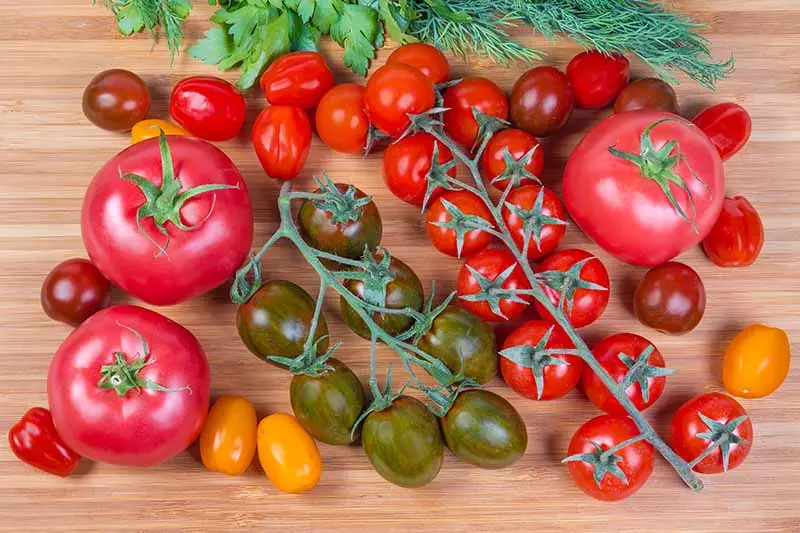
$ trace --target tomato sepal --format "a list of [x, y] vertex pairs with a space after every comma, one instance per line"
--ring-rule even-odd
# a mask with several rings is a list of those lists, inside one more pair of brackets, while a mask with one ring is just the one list
[[510, 122], [506, 120], [497, 117], [493, 115], [482, 112], [476, 105], [471, 107], [472, 114], [478, 126], [475, 140], [471, 148], [473, 151], [480, 146], [485, 146], [493, 135], [499, 131], [510, 126]]
[[347, 189], [343, 192], [339, 190], [327, 174], [323, 173], [322, 179], [315, 175], [314, 180], [318, 184], [322, 198], [313, 201], [314, 206], [330, 215], [332, 224], [344, 224], [357, 221], [361, 218], [362, 212], [362, 208], [372, 202], [372, 197], [367, 195], [360, 198], [357, 197], [357, 189], [352, 185], [348, 185]]
[[[294, 358], [272, 355], [265, 356], [266, 360], [273, 362], [287, 369], [294, 375], [306, 375], [312, 377], [319, 377], [335, 370], [331, 365], [326, 363], [342, 344], [342, 341], [336, 343], [323, 353], [319, 354], [320, 345], [324, 342], [329, 340], [329, 335], [319, 336], [313, 343], [308, 346], [304, 347], [303, 353]], [[315, 327], [310, 331], [316, 331]]]
[[517, 160], [515, 159], [509, 150], [508, 146], [504, 146], [502, 154], [505, 167], [504, 171], [489, 182], [494, 186], [508, 179], [506, 187], [515, 188], [520, 186], [524, 180], [531, 180], [537, 184], [542, 185], [540, 178], [532, 173], [527, 168], [533, 156], [542, 145], [537, 144]]
[[747, 440], [735, 434], [736, 428], [748, 419], [749, 415], [742, 415], [724, 423], [719, 422], [705, 415], [701, 412], [698, 412], [698, 416], [708, 428], [708, 431], [697, 433], [696, 437], [709, 441], [709, 445], [707, 449], [693, 460], [689, 464], [692, 468], [699, 463], [718, 448], [720, 449], [724, 473], [728, 471], [729, 461], [731, 452], [730, 448], [731, 444], [739, 444], [746, 445], [750, 443]]
[[656, 348], [653, 344], [649, 344], [636, 358], [634, 358], [624, 353], [619, 353], [618, 357], [629, 369], [625, 375], [620, 385], [621, 390], [627, 390], [633, 383], [638, 384], [640, 389], [642, 398], [648, 404], [650, 397], [650, 380], [659, 377], [665, 377], [674, 373], [674, 369], [661, 367], [648, 364], [648, 360]]
[[470, 265], [465, 263], [464, 265], [480, 287], [480, 290], [471, 294], [460, 295], [460, 298], [466, 301], [475, 303], [484, 302], [488, 304], [493, 313], [505, 320], [509, 318], [501, 311], [500, 302], [504, 300], [508, 302], [517, 303], [527, 306], [530, 302], [522, 298], [522, 295], [529, 295], [533, 294], [532, 290], [526, 289], [507, 289], [502, 286], [512, 274], [517, 266], [516, 262], [508, 267], [497, 276], [494, 280], [490, 280]]
[[456, 240], [457, 258], [461, 257], [466, 234], [473, 230], [492, 231], [495, 226], [485, 219], [476, 215], [467, 215], [456, 205], [442, 197], [440, 200], [445, 210], [450, 216], [450, 220], [445, 222], [431, 222], [432, 225], [442, 228], [453, 230], [456, 236]]
[[502, 356], [515, 363], [523, 367], [531, 369], [534, 379], [537, 391], [537, 400], [541, 400], [544, 389], [544, 370], [547, 366], [556, 365], [570, 366], [569, 362], [554, 356], [551, 354], [561, 354], [568, 353], [568, 350], [548, 349], [546, 347], [555, 328], [553, 324], [545, 333], [535, 346], [525, 344], [509, 347], [497, 353]]
[[598, 284], [584, 280], [579, 276], [584, 265], [597, 257], [591, 256], [572, 264], [567, 271], [552, 270], [536, 273], [536, 279], [543, 284], [560, 293], [557, 309], [561, 309], [566, 302], [568, 314], [572, 315], [575, 293], [578, 289], [582, 289], [600, 291], [608, 291], [608, 288]]
[[623, 461], [622, 457], [615, 453], [630, 445], [645, 439], [641, 434], [633, 437], [605, 450], [597, 443], [590, 440], [589, 442], [596, 449], [591, 453], [584, 453], [571, 455], [564, 458], [561, 462], [565, 464], [571, 462], [584, 462], [593, 467], [593, 479], [599, 488], [605, 476], [609, 474], [615, 477], [627, 485], [629, 482], [625, 473], [618, 464]]
[[[546, 225], [561, 226], [567, 226], [567, 221], [544, 214], [544, 195], [545, 189], [543, 185], [539, 190], [533, 206], [529, 209], [523, 209], [508, 201], [504, 204], [507, 209], [522, 220], [523, 236], [523, 244], [522, 255], [527, 257], [532, 237], [537, 248], [541, 253], [541, 243], [542, 233]], [[505, 172], [496, 178], [492, 182], [503, 179], [510, 179], [508, 187], [516, 187], [523, 178], [532, 179], [541, 184], [540, 180], [525, 169], [523, 164], [521, 171], [527, 175], [517, 174], [516, 177], [505, 176]], [[507, 162], [513, 158], [506, 147], [504, 155], [508, 157]], [[537, 146], [528, 153], [533, 153]], [[524, 157], [519, 161], [523, 161]]]
[[426, 176], [426, 189], [420, 210], [424, 212], [428, 206], [428, 204], [438, 189], [445, 190], [459, 190], [458, 186], [453, 183], [457, 181], [449, 175], [450, 171], [456, 166], [456, 159], [451, 159], [443, 163], [439, 162], [440, 153], [439, 148], [439, 142], [437, 139], [433, 144], [430, 169]]

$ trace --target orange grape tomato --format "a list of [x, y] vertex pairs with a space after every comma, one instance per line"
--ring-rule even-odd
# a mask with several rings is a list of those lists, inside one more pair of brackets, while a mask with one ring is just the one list
[[210, 411], [199, 438], [200, 453], [202, 462], [208, 469], [225, 473], [231, 475], [238, 475], [244, 473], [252, 462], [256, 450], [257, 416], [253, 404], [248, 400], [240, 397], [228, 396], [222, 396], [215, 402]]
[[265, 473], [276, 488], [284, 492], [297, 494], [305, 492], [316, 486], [320, 479], [322, 464], [320, 453], [314, 440], [302, 427], [294, 416], [281, 413], [276, 413], [265, 418], [258, 424], [258, 456]]
[[723, 365], [723, 383], [726, 390], [732, 395], [748, 398], [760, 398], [771, 394], [780, 387], [787, 375], [790, 367], [790, 346], [788, 337], [782, 329], [754, 324], [739, 332], [725, 351]]
[[161, 130], [167, 135], [189, 136], [188, 132], [179, 126], [164, 120], [158, 119], [146, 119], [136, 123], [131, 130], [131, 143], [135, 144], [151, 138], [157, 138]]

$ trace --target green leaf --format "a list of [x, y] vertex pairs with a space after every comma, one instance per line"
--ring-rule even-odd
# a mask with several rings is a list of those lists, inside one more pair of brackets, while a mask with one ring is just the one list
[[377, 11], [369, 7], [353, 4], [344, 4], [342, 13], [336, 22], [331, 28], [331, 38], [345, 49], [343, 56], [344, 63], [355, 72], [361, 75], [366, 75], [370, 60], [374, 58], [375, 52], [375, 41], [381, 28], [379, 23]]
[[290, 11], [284, 11], [281, 15], [265, 24], [257, 27], [255, 33], [257, 46], [253, 50], [248, 58], [243, 61], [242, 66], [241, 76], [237, 84], [240, 88], [245, 89], [251, 87], [256, 81], [267, 65], [275, 58], [288, 52], [291, 46], [292, 18]]
[[302, 24], [300, 30], [295, 34], [291, 48], [293, 50], [314, 51], [318, 51], [318, 43], [321, 35], [319, 30], [310, 24]]
[[220, 28], [211, 28], [205, 32], [205, 37], [188, 49], [188, 55], [210, 65], [217, 65], [227, 56], [231, 54], [233, 50], [233, 45], [229, 36]]
[[300, 18], [304, 24], [308, 23], [312, 17], [315, 9], [316, 0], [299, 0], [296, 11]]
[[[406, 33], [408, 29], [410, 21], [407, 17], [409, 11], [406, 4], [405, 0], [401, 0], [399, 8], [395, 3], [390, 0], [379, 0], [379, 12], [381, 20], [385, 23], [386, 28], [393, 41], [399, 44], [406, 44], [418, 41], [415, 37]], [[410, 10], [412, 15], [414, 14], [413, 10]]]
[[117, 23], [119, 32], [123, 35], [127, 36], [140, 31], [144, 28], [144, 22], [138, 10], [134, 5], [131, 4], [121, 9], [117, 13]]
[[439, 16], [448, 21], [460, 24], [468, 23], [472, 21], [472, 17], [468, 14], [464, 12], [456, 12], [449, 8], [443, 0], [424, 0], [425, 3]]
[[328, 34], [331, 30], [331, 26], [336, 22], [343, 10], [343, 5], [342, 0], [317, 0], [313, 15], [311, 20], [312, 24], [324, 34]]

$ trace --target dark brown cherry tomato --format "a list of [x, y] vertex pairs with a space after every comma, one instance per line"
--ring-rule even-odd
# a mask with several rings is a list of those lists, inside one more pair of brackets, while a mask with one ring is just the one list
[[513, 87], [510, 100], [511, 120], [515, 126], [536, 136], [545, 136], [553, 133], [565, 125], [571, 115], [574, 104], [574, 97], [573, 90], [566, 75], [556, 68], [544, 66], [534, 68], [523, 74], [517, 81]]
[[[510, 154], [514, 161], [519, 161], [533, 150], [524, 168], [533, 176], [540, 177], [544, 166], [544, 150], [536, 138], [525, 131], [513, 128], [509, 128], [495, 134], [488, 143], [482, 155], [480, 162], [480, 169], [483, 177], [491, 182], [506, 171], [507, 167], [505, 157], [506, 151]], [[508, 186], [509, 180], [503, 179], [491, 184], [496, 188], [502, 191]], [[532, 179], [526, 177], [519, 181], [523, 184], [537, 183]]]
[[467, 77], [445, 91], [443, 98], [443, 107], [448, 109], [443, 115], [444, 131], [455, 141], [465, 147], [470, 148], [474, 145], [479, 134], [479, 126], [473, 114], [474, 107], [483, 113], [504, 120], [508, 118], [509, 108], [506, 96], [497, 84], [485, 78], [479, 77]]
[[760, 253], [764, 242], [764, 230], [762, 221], [756, 210], [747, 199], [741, 196], [737, 196], [733, 198], [725, 198], [720, 216], [702, 243], [703, 248], [706, 254], [716, 265], [724, 267], [732, 267], [747, 266], [753, 263]]
[[676, 93], [672, 87], [662, 80], [655, 78], [643, 78], [634, 81], [624, 88], [617, 98], [614, 105], [614, 113], [620, 113], [644, 109], [665, 111], [678, 115], [679, 111]]
[[742, 107], [734, 103], [722, 103], [706, 109], [697, 115], [692, 121], [696, 125], [707, 135], [719, 153], [722, 160], [725, 161], [738, 152], [745, 146], [749, 139], [752, 131], [752, 122], [749, 113]]
[[333, 74], [325, 60], [319, 53], [311, 51], [296, 51], [283, 55], [273, 62], [261, 77], [260, 84], [267, 100], [272, 105], [288, 105], [307, 109], [315, 107], [322, 97], [333, 85]]
[[223, 79], [210, 76], [196, 76], [183, 79], [174, 87], [170, 99], [170, 114], [177, 123], [194, 136], [211, 141], [226, 141], [236, 136], [244, 123], [246, 115], [246, 104], [244, 98], [237, 88]]
[[467, 216], [479, 217], [494, 227], [493, 217], [488, 208], [480, 197], [469, 191], [463, 190], [455, 190], [453, 191], [445, 191], [432, 202], [426, 214], [426, 229], [429, 239], [436, 248], [443, 253], [455, 257], [466, 257], [486, 247], [492, 240], [492, 234], [480, 229], [472, 229], [463, 234], [460, 247], [457, 231], [453, 228], [440, 225], [451, 223], [453, 218], [448, 210], [448, 206], [454, 207]]
[[149, 92], [146, 84], [140, 77], [129, 71], [121, 69], [110, 69], [97, 74], [90, 82], [84, 91], [82, 105], [85, 116], [95, 125], [105, 130], [114, 131], [128, 131], [138, 122], [146, 118], [149, 111], [151, 102]]
[[44, 311], [51, 319], [71, 325], [77, 326], [109, 303], [111, 286], [109, 281], [104, 277], [93, 263], [86, 259], [74, 258], [65, 261], [56, 266], [46, 277], [41, 288], [41, 304]]
[[620, 54], [607, 55], [595, 50], [591, 50], [579, 54], [572, 58], [567, 67], [566, 73], [575, 94], [575, 100], [578, 107], [586, 109], [601, 109], [610, 105], [629, 82], [629, 60]]
[[676, 262], [668, 262], [650, 269], [639, 283], [634, 294], [634, 312], [641, 323], [664, 333], [681, 334], [691, 331], [698, 325], [704, 314], [706, 298], [703, 282], [697, 273], [689, 266]]
[[[566, 215], [562, 204], [555, 192], [548, 188], [540, 185], [524, 185], [512, 191], [509, 195], [502, 209], [502, 216], [516, 244], [521, 251], [524, 247], [524, 242], [527, 226], [532, 226], [533, 230], [530, 235], [527, 253], [528, 259], [538, 259], [546, 256], [555, 250], [565, 234], [566, 228]], [[541, 195], [541, 203], [536, 206]], [[513, 211], [509, 206], [516, 208]], [[529, 215], [531, 218], [523, 218]]]
[[449, 76], [449, 65], [447, 60], [443, 53], [437, 48], [427, 43], [418, 42], [404, 45], [398, 48], [391, 54], [387, 60], [387, 64], [399, 63], [408, 65], [418, 69], [435, 84], [438, 84], [448, 80]]

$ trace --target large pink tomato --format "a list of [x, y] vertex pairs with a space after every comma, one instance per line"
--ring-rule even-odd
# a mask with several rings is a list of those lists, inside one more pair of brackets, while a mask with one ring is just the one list
[[134, 306], [124, 305], [111, 307], [96, 313], [76, 329], [62, 344], [51, 361], [47, 385], [50, 411], [59, 434], [70, 449], [89, 459], [121, 465], [150, 466], [163, 462], [186, 449], [198, 436], [207, 415], [210, 390], [209, 370], [205, 354], [196, 338], [186, 329], [156, 312]]
[[563, 199], [569, 213], [582, 230], [607, 251], [621, 260], [635, 265], [652, 266], [668, 261], [687, 249], [699, 243], [710, 231], [720, 212], [724, 195], [724, 175], [720, 156], [705, 134], [691, 122], [670, 113], [648, 110], [641, 110], [612, 115], [595, 126], [581, 141], [570, 156], [563, 176]]
[[250, 249], [253, 233], [252, 208], [246, 185], [232, 161], [218, 148], [202, 140], [176, 136], [162, 136], [135, 144], [111, 159], [95, 176], [84, 197], [81, 224], [83, 241], [91, 259], [104, 276], [132, 295], [152, 305], [172, 305], [215, 288], [230, 278], [245, 260]]

